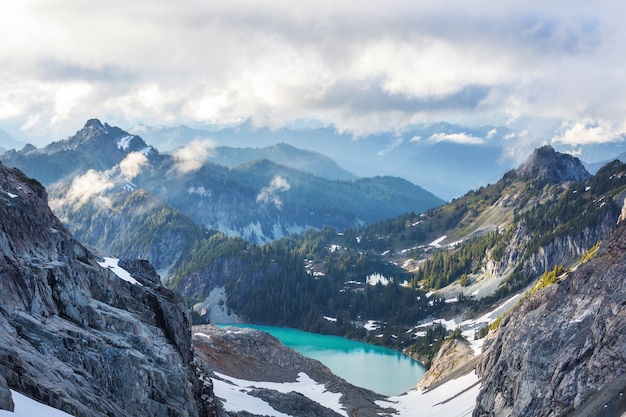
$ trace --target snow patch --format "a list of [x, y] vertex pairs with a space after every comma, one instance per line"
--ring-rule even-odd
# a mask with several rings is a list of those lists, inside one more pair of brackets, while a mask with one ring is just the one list
[[384, 286], [388, 285], [390, 281], [390, 280], [379, 273], [375, 273], [366, 277], [366, 283], [372, 286], [374, 286], [380, 283]]
[[302, 372], [298, 374], [297, 382], [291, 383], [258, 382], [239, 379], [215, 372], [217, 378], [213, 378], [214, 390], [215, 395], [223, 400], [225, 412], [240, 412], [245, 411], [252, 414], [279, 417], [292, 417], [288, 415], [278, 411], [262, 400], [248, 393], [256, 388], [275, 390], [282, 393], [297, 392], [343, 416], [348, 417], [347, 413], [340, 403], [341, 393], [334, 393], [327, 390], [324, 384], [318, 383]]
[[143, 286], [136, 279], [132, 277], [130, 273], [122, 268], [118, 265], [119, 259], [116, 258], [104, 257], [104, 261], [98, 263], [101, 267], [110, 269], [120, 278], [125, 281], [129, 282], [133, 284]]
[[331, 322], [337, 322], [337, 318], [327, 316], [323, 316], [324, 319]]
[[195, 194], [199, 195], [203, 197], [208, 197], [211, 195], [211, 191], [206, 189], [204, 186], [200, 186], [196, 187], [190, 186], [187, 190], [189, 194], [193, 195]]
[[125, 151], [129, 148], [131, 140], [133, 139], [134, 135], [129, 135], [122, 137], [117, 143], [117, 148]]
[[342, 249], [342, 247], [338, 245], [334, 244], [331, 244], [329, 249], [331, 253], [333, 253], [341, 249]]
[[363, 327], [367, 330], [370, 331], [376, 330], [380, 328], [380, 326], [377, 321], [372, 320], [368, 320]]
[[443, 242], [447, 237], [447, 235], [444, 235], [439, 238], [431, 242], [431, 243], [428, 245], [433, 247], [440, 248], [441, 246], [441, 242]]
[[450, 381], [430, 391], [421, 391], [413, 390], [406, 394], [399, 396], [391, 397], [387, 400], [375, 402], [381, 407], [396, 409], [399, 415], [405, 417], [439, 417], [443, 416], [450, 417], [468, 417], [472, 415], [480, 388], [479, 379], [475, 373], [470, 373]]
[[23, 395], [15, 391], [11, 390], [12, 397], [15, 405], [14, 412], [4, 411], [6, 410], [0, 410], [0, 417], [32, 417], [36, 416], [47, 417], [73, 417], [72, 415], [39, 402]]

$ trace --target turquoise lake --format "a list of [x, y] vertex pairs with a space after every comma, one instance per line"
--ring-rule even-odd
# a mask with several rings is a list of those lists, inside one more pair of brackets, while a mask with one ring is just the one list
[[361, 342], [353, 341], [340, 337], [315, 334], [289, 328], [242, 324], [235, 327], [246, 327], [265, 331], [277, 338], [285, 345], [294, 349], [305, 356], [318, 360], [328, 367], [332, 372], [354, 385], [366, 388], [383, 395], [399, 395], [414, 388], [422, 377], [425, 371], [420, 363], [397, 351]]

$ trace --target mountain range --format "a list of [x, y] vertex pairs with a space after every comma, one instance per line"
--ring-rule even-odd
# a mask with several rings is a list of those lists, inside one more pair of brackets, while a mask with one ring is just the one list
[[531, 132], [514, 130], [503, 126], [466, 126], [444, 122], [417, 124], [398, 132], [384, 132], [360, 136], [337, 131], [333, 126], [295, 129], [286, 128], [274, 129], [257, 127], [248, 121], [236, 126], [226, 127], [210, 126], [204, 129], [191, 128], [186, 126], [151, 126], [139, 125], [129, 128], [130, 132], [140, 135], [159, 149], [170, 150], [200, 138], [209, 138], [218, 146], [246, 148], [252, 145], [259, 148], [272, 146], [281, 143], [323, 154], [329, 157], [347, 171], [360, 177], [385, 176], [397, 176], [419, 185], [447, 201], [463, 196], [467, 192], [497, 181], [510, 169], [515, 169], [533, 149], [548, 142], [560, 152], [576, 155], [594, 172], [626, 150], [626, 141], [622, 141], [574, 146], [548, 138], [534, 138]]
[[[522, 166], [505, 174], [502, 179], [422, 215], [408, 214], [362, 228], [337, 231], [328, 227], [259, 246], [199, 227], [148, 193], [128, 194], [128, 198], [149, 198], [164, 218], [160, 225], [186, 224], [200, 233], [180, 267], [196, 273], [181, 273], [171, 284], [183, 297], [163, 287], [154, 269], [145, 261], [110, 259], [78, 243], [47, 206], [47, 192], [39, 182], [0, 164], [0, 250], [3, 255], [0, 324], [0, 407], [11, 410], [17, 391], [76, 416], [133, 415], [227, 415], [214, 393], [211, 378], [245, 384], [234, 376], [211, 374], [229, 368], [229, 361], [210, 362], [231, 348], [245, 362], [253, 358], [257, 375], [271, 373], [257, 367], [263, 355], [245, 352], [244, 346], [264, 346], [259, 335], [230, 337], [228, 331], [213, 336], [209, 328], [196, 328], [192, 345], [188, 313], [181, 300], [224, 286], [222, 305], [247, 319], [278, 324], [298, 320], [315, 326], [315, 315], [321, 314], [317, 329], [390, 344], [417, 355], [427, 355], [471, 331], [479, 338], [484, 328], [461, 328], [453, 332], [432, 321], [433, 317], [468, 318], [514, 293], [520, 302], [491, 325], [477, 363], [473, 359], [465, 372], [478, 371], [480, 387], [469, 412], [476, 416], [621, 416], [626, 410], [623, 394], [626, 364], [624, 307], [626, 300], [623, 283], [626, 267], [625, 216], [626, 166], [615, 160], [591, 176], [579, 160], [544, 146], [533, 153]], [[323, 391], [340, 389], [340, 413], [351, 404], [369, 404], [368, 408], [350, 408], [357, 415], [389, 415], [400, 406], [334, 381]], [[241, 386], [237, 392], [247, 391], [295, 416], [304, 408], [334, 415], [296, 393], [284, 394]], [[442, 402], [467, 401], [466, 391], [448, 391]], [[419, 263], [407, 288], [398, 284], [412, 263]], [[271, 359], [278, 364], [299, 361], [287, 351]], [[440, 258], [442, 266], [437, 277], [427, 275]], [[323, 373], [317, 365], [303, 364], [301, 369]], [[418, 404], [402, 415], [422, 415]], [[135, 236], [147, 225], [136, 223]], [[456, 290], [456, 301], [447, 296]], [[92, 226], [103, 219], [92, 218]], [[440, 390], [434, 383], [428, 390]]]
[[337, 132], [333, 127], [301, 129], [281, 129], [257, 128], [248, 122], [235, 127], [207, 130], [193, 129], [185, 126], [171, 127], [136, 126], [128, 130], [146, 138], [157, 147], [179, 146], [199, 138], [209, 138], [220, 146], [244, 148], [254, 144], [259, 147], [273, 146], [278, 142], [324, 154], [354, 175], [364, 177], [393, 175], [403, 178], [421, 186], [446, 200], [460, 196], [469, 190], [497, 180], [504, 172], [513, 167], [514, 160], [506, 157], [506, 137], [514, 136], [516, 132], [504, 127], [487, 126], [476, 128], [463, 127], [444, 122], [414, 126], [401, 133], [384, 133], [355, 138], [351, 135]]
[[[28, 145], [20, 151], [8, 151], [0, 157], [5, 164], [18, 168], [50, 188], [53, 203], [60, 216], [69, 219], [74, 211], [109, 209], [108, 202], [121, 201], [129, 194], [139, 190], [147, 192], [188, 216], [200, 226], [220, 231], [230, 236], [241, 236], [253, 242], [260, 243], [297, 233], [312, 227], [320, 228], [327, 225], [339, 228], [354, 227], [410, 211], [422, 212], [443, 203], [440, 199], [418, 186], [396, 177], [377, 177], [340, 180], [336, 177], [352, 177], [327, 158], [315, 153], [302, 151], [286, 145], [280, 145], [258, 150], [244, 149], [239, 153], [227, 148], [214, 148], [211, 143], [201, 141], [164, 155], [137, 136], [95, 120], [91, 120], [72, 137], [52, 143], [40, 149]], [[265, 157], [296, 163], [305, 159], [307, 171], [327, 174], [320, 176], [271, 161]], [[237, 165], [228, 167], [210, 162], [211, 155], [218, 161]], [[96, 193], [100, 199], [89, 200]]]

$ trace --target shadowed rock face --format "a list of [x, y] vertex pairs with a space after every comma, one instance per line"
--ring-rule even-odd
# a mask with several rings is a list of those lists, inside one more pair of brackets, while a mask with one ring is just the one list
[[589, 179], [591, 175], [587, 171], [581, 161], [571, 155], [556, 152], [551, 146], [547, 145], [540, 148], [536, 149], [523, 165], [518, 168], [517, 174], [520, 178], [528, 180], [533, 179], [545, 180], [551, 183], [557, 183], [571, 181], [584, 181]]
[[141, 284], [132, 284], [121, 279], [110, 271], [99, 266], [94, 255], [75, 240], [48, 208], [46, 192], [40, 184], [0, 164], [0, 376], [0, 406], [8, 408], [5, 394], [7, 387], [79, 417], [86, 416], [204, 416], [213, 414], [211, 382], [201, 382], [194, 365], [189, 322], [186, 310], [179, 297], [162, 286], [153, 269], [142, 262], [130, 262], [125, 265], [136, 274]]
[[[626, 223], [621, 222], [607, 237], [596, 257], [570, 274], [560, 283], [527, 297], [502, 321], [501, 328], [495, 336], [486, 341], [483, 360], [477, 370], [483, 379], [483, 387], [478, 398], [474, 416], [534, 416], [597, 415], [598, 409], [612, 403], [626, 387]], [[623, 402], [612, 411], [616, 416], [625, 411]]]

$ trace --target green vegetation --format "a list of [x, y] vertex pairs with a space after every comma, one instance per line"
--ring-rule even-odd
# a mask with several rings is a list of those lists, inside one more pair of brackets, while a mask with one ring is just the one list
[[502, 246], [507, 236], [501, 234], [496, 231], [485, 235], [473, 238], [454, 249], [437, 252], [433, 256], [422, 263], [416, 272], [411, 282], [412, 287], [417, 288], [421, 284], [428, 288], [435, 289], [441, 288], [457, 280], [462, 279], [461, 285], [466, 287], [469, 283], [468, 275], [477, 272], [491, 249], [497, 246]]
[[586, 252], [583, 256], [580, 263], [583, 264], [595, 257], [602, 243], [601, 241], [598, 241], [595, 245]]
[[502, 319], [505, 316], [500, 316], [497, 318], [489, 325], [488, 330], [491, 331], [497, 330], [500, 326]]
[[432, 361], [446, 339], [448, 332], [444, 326], [440, 324], [436, 324], [427, 328], [425, 336], [418, 338], [418, 341], [408, 348], [408, 354], [414, 357], [423, 358], [421, 361], [428, 370], [432, 364]]
[[462, 334], [462, 330], [458, 325], [449, 337], [446, 338], [447, 341], [457, 339], [462, 340], [466, 340], [466, 337]]
[[552, 284], [556, 283], [558, 278], [565, 272], [565, 268], [561, 265], [556, 265], [551, 271], [547, 271], [539, 278], [537, 282], [530, 291], [531, 294], [540, 290]]

